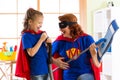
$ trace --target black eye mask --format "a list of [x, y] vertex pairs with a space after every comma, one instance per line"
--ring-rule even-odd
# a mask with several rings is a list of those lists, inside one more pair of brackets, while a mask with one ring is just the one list
[[61, 29], [66, 27], [69, 26], [70, 26], [77, 23], [78, 22], [68, 22], [64, 21], [59, 23], [59, 28], [61, 28]]

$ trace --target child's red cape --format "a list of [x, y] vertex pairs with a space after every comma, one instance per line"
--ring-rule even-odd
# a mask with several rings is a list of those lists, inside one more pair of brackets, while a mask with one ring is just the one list
[[[94, 74], [94, 76], [95, 80], [100, 80], [100, 68], [98, 68], [92, 63], [92, 59], [90, 59], [91, 64]], [[54, 80], [62, 80], [62, 69], [59, 69], [53, 72]], [[72, 41], [72, 39], [66, 38], [61, 35], [59, 36], [58, 37], [56, 40], [63, 40]], [[58, 67], [54, 64], [52, 64], [52, 68], [53, 70]], [[57, 52], [54, 56], [54, 58], [60, 57], [59, 56]], [[86, 36], [88, 34], [84, 34], [81, 36]]]
[[[17, 59], [16, 62], [16, 67], [15, 76], [25, 78], [28, 80], [30, 80], [30, 68], [29, 65], [30, 67], [28, 57], [25, 52], [23, 48], [22, 41], [22, 39], [20, 43]], [[40, 31], [37, 33], [36, 33], [32, 31], [24, 31], [27, 32], [34, 33], [35, 34], [39, 34], [43, 32], [41, 31]]]
[[30, 80], [30, 74], [29, 61], [25, 52], [23, 49], [22, 42], [22, 40], [21, 40], [19, 49], [18, 54], [17, 60], [16, 63], [16, 67], [15, 76], [22, 77], [23, 78], [27, 78], [25, 79]]

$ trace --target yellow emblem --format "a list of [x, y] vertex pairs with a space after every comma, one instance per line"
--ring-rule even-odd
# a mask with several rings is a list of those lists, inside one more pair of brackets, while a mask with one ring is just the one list
[[69, 59], [70, 58], [71, 59], [75, 56], [79, 55], [80, 54], [80, 50], [76, 48], [72, 48], [68, 50], [67, 49], [66, 53]]

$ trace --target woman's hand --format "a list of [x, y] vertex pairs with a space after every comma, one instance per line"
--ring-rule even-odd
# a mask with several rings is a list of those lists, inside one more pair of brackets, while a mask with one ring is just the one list
[[68, 63], [63, 61], [65, 59], [63, 57], [59, 57], [59, 58], [54, 59], [56, 58], [52, 58], [54, 64], [55, 64], [62, 69], [68, 69], [69, 68], [69, 64]]
[[95, 42], [96, 46], [99, 47], [99, 46], [104, 47], [104, 42], [108, 41], [104, 38], [102, 38]]

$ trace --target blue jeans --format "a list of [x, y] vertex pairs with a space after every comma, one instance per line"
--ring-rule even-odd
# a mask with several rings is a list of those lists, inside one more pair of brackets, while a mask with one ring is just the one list
[[31, 76], [31, 80], [50, 80], [50, 76], [47, 74], [45, 75], [43, 75]]
[[94, 80], [94, 78], [93, 74], [87, 73], [85, 74], [83, 74], [78, 77], [77, 80]]

